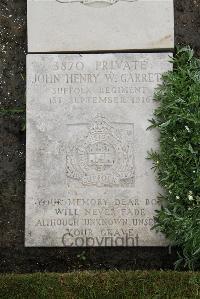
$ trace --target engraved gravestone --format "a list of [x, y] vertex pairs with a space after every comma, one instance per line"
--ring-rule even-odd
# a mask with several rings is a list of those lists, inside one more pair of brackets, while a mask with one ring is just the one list
[[173, 0], [28, 0], [28, 52], [68, 52], [95, 51], [106, 50], [108, 51], [142, 49], [170, 49], [174, 47], [174, 25]]
[[155, 181], [155, 176], [151, 167], [151, 163], [146, 158], [148, 149], [158, 147], [158, 133], [146, 130], [156, 104], [153, 100], [154, 89], [161, 81], [161, 74], [172, 68], [169, 62], [169, 53], [123, 54], [32, 54], [27, 56], [27, 153], [26, 176], [26, 233], [25, 242], [26, 246], [163, 246], [167, 244], [163, 236], [150, 229], [154, 224], [154, 211], [158, 206], [156, 198], [161, 190]]

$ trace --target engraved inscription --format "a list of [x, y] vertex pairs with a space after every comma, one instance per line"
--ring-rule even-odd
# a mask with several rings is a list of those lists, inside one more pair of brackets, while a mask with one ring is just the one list
[[123, 128], [123, 124], [111, 124], [105, 117], [100, 114], [98, 114], [91, 122], [88, 127], [88, 131], [85, 136], [79, 136], [74, 143], [70, 144], [66, 156], [66, 173], [67, 177], [80, 181], [82, 185], [111, 186], [134, 186], [134, 178], [135, 174], [134, 165], [134, 154], [133, 150], [134, 146], [133, 141], [133, 124], [126, 124], [126, 129]]

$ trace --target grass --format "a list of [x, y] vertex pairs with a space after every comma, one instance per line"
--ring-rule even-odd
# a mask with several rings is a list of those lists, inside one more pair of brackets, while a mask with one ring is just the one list
[[23, 108], [15, 108], [11, 109], [7, 108], [8, 109], [2, 108], [0, 110], [0, 116], [5, 116], [9, 115], [10, 116], [18, 114], [20, 115], [21, 114], [25, 115], [25, 108], [21, 107]]
[[100, 299], [135, 298], [155, 298], [153, 299], [160, 298], [182, 298], [200, 298], [200, 273], [190, 272], [179, 272], [173, 271], [169, 272], [161, 271], [98, 271], [94, 272], [90, 271], [88, 272], [75, 272], [63, 274], [53, 273], [17, 274], [10, 274], [0, 275], [0, 298], [9, 299], [30, 299], [34, 298], [39, 299], [47, 298], [49, 299], [54, 298], [58, 299], [62, 298], [73, 299], [92, 299], [96, 298]]

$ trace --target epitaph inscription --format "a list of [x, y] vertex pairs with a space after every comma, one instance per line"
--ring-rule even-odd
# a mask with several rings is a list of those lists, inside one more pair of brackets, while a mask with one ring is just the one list
[[26, 186], [26, 233], [25, 242], [26, 246], [147, 246], [164, 246], [168, 243], [163, 236], [150, 229], [154, 226], [154, 210], [158, 208], [157, 197], [161, 191], [155, 180], [155, 175], [151, 168], [151, 162], [146, 159], [148, 149], [158, 147], [158, 133], [146, 130], [156, 104], [153, 100], [154, 89], [161, 81], [161, 75], [170, 69], [169, 53], [135, 54], [87, 54], [83, 55], [47, 54], [35, 54], [27, 56], [27, 141]]

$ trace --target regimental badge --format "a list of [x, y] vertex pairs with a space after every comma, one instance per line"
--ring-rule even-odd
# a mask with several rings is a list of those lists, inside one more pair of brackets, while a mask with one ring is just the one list
[[134, 162], [134, 144], [133, 140], [134, 134], [134, 124], [111, 123], [102, 115], [98, 114], [91, 122], [88, 126], [86, 134], [83, 136], [78, 136], [74, 143], [73, 140], [68, 146], [66, 156], [66, 175], [68, 179], [75, 180], [83, 185], [91, 186], [90, 185], [101, 187], [108, 186], [134, 187], [134, 179], [135, 175]]
[[85, 5], [97, 7], [102, 7], [115, 4], [115, 3], [123, 1], [124, 2], [135, 2], [139, 0], [56, 0], [57, 2], [64, 3], [81, 3]]

